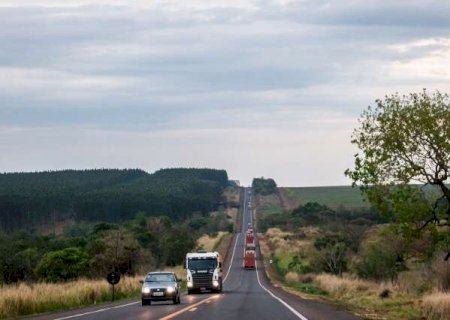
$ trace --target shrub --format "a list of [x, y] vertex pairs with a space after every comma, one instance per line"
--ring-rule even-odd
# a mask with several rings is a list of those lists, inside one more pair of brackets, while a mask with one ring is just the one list
[[89, 270], [89, 255], [81, 249], [72, 247], [57, 251], [50, 252], [43, 256], [37, 268], [36, 273], [41, 279], [52, 282], [74, 279], [87, 274]]
[[399, 272], [405, 269], [404, 262], [402, 258], [394, 252], [387, 246], [382, 245], [382, 244], [378, 242], [376, 243], [371, 243], [364, 248], [360, 260], [355, 263], [354, 266], [358, 275], [362, 278], [366, 279], [385, 280], [389, 280], [394, 281], [397, 277]]

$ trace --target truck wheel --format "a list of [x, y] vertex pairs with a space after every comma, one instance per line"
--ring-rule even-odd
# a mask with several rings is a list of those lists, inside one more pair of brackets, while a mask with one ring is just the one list
[[194, 290], [188, 289], [187, 294], [189, 295], [194, 293]]

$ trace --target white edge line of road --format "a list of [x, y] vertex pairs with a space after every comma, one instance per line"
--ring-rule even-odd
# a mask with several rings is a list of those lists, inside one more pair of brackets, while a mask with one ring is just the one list
[[223, 280], [223, 283], [226, 282], [227, 279], [229, 274], [230, 274], [230, 270], [233, 264], [234, 257], [237, 245], [238, 242], [240, 237], [240, 233], [239, 233], [236, 238], [232, 254], [230, 261], [230, 263], [228, 267], [227, 274], [225, 276]]
[[[261, 288], [264, 290], [271, 296], [282, 304], [288, 309], [296, 316], [300, 319], [303, 320], [308, 320], [306, 317], [301, 314], [291, 306], [282, 299], [277, 296], [274, 294], [261, 283], [258, 270], [258, 265], [256, 259], [255, 260], [255, 266], [257, 278], [257, 280]], [[244, 199], [245, 201], [245, 196]]]
[[139, 303], [139, 301], [136, 302], [128, 303], [127, 304], [115, 306], [107, 308], [104, 308], [92, 311], [79, 314], [53, 319], [56, 320], [61, 320], [68, 319], [85, 316], [85, 315], [89, 315], [106, 311], [114, 309], [117, 309], [129, 306], [134, 305]]
[[258, 270], [257, 263], [255, 260], [257, 278], [258, 282], [262, 289], [263, 289], [270, 295], [275, 299], [277, 300], [287, 308], [295, 315], [300, 319], [303, 320], [308, 320], [306, 317], [301, 314], [287, 303], [283, 300], [274, 294], [262, 284], [260, 280]]

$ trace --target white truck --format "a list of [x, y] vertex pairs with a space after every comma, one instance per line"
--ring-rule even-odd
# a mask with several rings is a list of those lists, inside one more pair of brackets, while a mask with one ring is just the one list
[[192, 294], [196, 291], [205, 290], [209, 290], [220, 293], [222, 290], [222, 256], [217, 252], [212, 252], [201, 251], [193, 253], [187, 253], [186, 257], [185, 266], [187, 273], [187, 284], [188, 294]]

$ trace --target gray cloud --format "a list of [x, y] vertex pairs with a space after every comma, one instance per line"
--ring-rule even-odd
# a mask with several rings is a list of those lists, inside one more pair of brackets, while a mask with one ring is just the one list
[[[248, 153], [249, 167], [234, 170], [236, 175], [249, 176], [244, 169], [259, 168], [251, 174], [270, 175], [272, 170], [282, 183], [327, 184], [343, 180], [340, 169], [319, 180], [304, 181], [288, 173], [297, 170], [296, 159], [302, 158], [303, 150], [320, 158], [334, 158], [326, 149], [339, 153], [343, 163], [350, 163], [352, 151], [346, 156], [335, 150], [336, 140], [324, 142], [320, 148], [299, 137], [306, 137], [317, 144], [314, 133], [326, 129], [326, 133], [317, 134], [323, 140], [328, 135], [339, 137], [343, 150], [351, 150], [348, 137], [361, 111], [376, 98], [395, 92], [409, 92], [423, 88], [447, 90], [450, 78], [448, 63], [450, 56], [450, 5], [437, 1], [398, 1], [392, 4], [379, 1], [347, 1], [289, 0], [239, 1], [224, 0], [150, 1], [98, 0], [95, 5], [86, 0], [40, 0], [3, 0], [0, 7], [0, 126], [6, 135], [0, 142], [0, 152], [10, 155], [0, 161], [0, 166], [8, 170], [33, 169], [33, 163], [22, 159], [24, 150], [44, 146], [47, 138], [56, 146], [64, 144], [63, 138], [51, 138], [52, 128], [72, 142], [71, 130], [85, 137], [91, 135], [87, 148], [80, 143], [71, 143], [75, 153], [88, 154], [109, 135], [125, 137], [107, 151], [107, 155], [127, 149], [126, 141], [136, 135], [136, 141], [145, 142], [147, 137], [171, 136], [170, 148], [156, 138], [149, 138], [154, 148], [167, 151], [149, 169], [176, 164], [195, 165], [195, 158], [184, 161], [177, 149], [187, 144], [197, 150], [198, 164], [226, 167], [226, 163], [208, 161], [208, 150], [218, 152], [213, 141], [229, 146], [234, 152]], [[45, 163], [45, 156], [40, 156], [35, 169], [64, 167], [64, 163], [76, 167], [77, 161], [66, 162], [62, 155], [53, 154], [54, 161]], [[75, 157], [83, 165], [96, 166], [95, 158], [100, 165], [127, 166], [125, 158], [115, 163], [104, 160], [106, 156], [94, 153], [91, 163]], [[267, 160], [268, 154], [262, 149], [275, 150], [282, 156], [272, 163], [259, 163], [250, 153], [257, 154]], [[266, 144], [254, 144], [247, 137], [265, 137]], [[26, 135], [42, 136], [31, 147]], [[177, 140], [179, 131], [187, 130], [189, 138]], [[201, 131], [214, 137], [205, 143], [201, 136]], [[334, 160], [323, 160], [324, 165], [335, 168]], [[147, 157], [153, 152], [144, 148], [142, 156]], [[130, 153], [139, 158], [138, 146]], [[290, 141], [285, 145], [279, 149], [280, 140]], [[169, 161], [170, 156], [177, 158], [177, 163]], [[232, 163], [231, 157], [222, 155]]]

